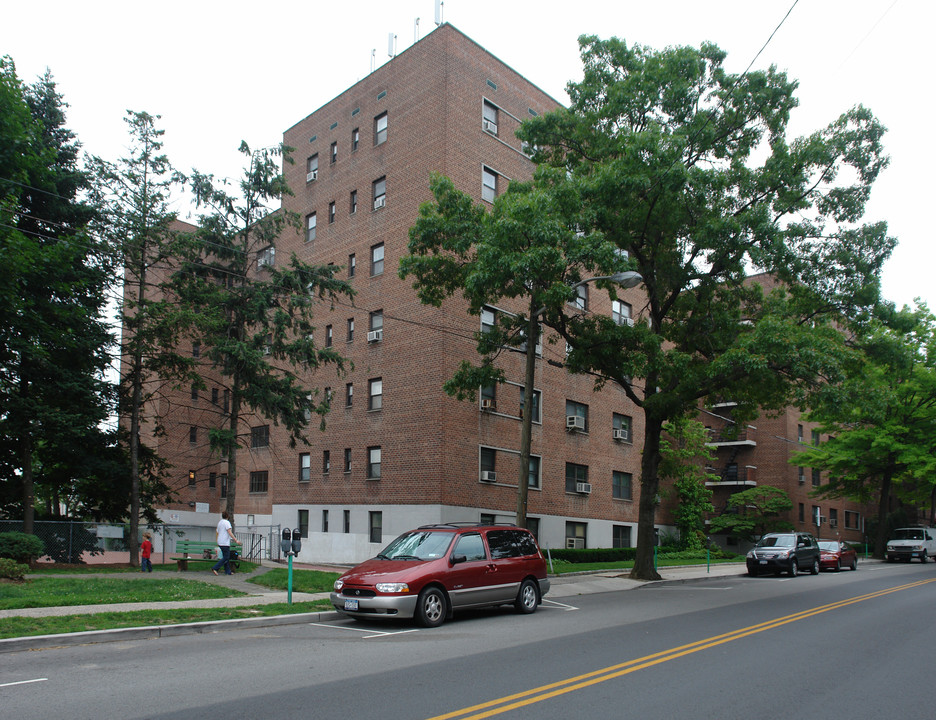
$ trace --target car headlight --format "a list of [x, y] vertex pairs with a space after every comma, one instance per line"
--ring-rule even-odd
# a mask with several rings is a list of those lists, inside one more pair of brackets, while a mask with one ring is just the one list
[[378, 592], [385, 593], [405, 593], [409, 592], [408, 584], [404, 582], [390, 582], [388, 583], [377, 583], [375, 587]]
[[342, 579], [337, 579], [334, 583], [334, 589], [335, 591], [339, 591], [343, 588], [344, 583]]
[[887, 545], [887, 549], [888, 551], [892, 551], [896, 548], [892, 545]]
[[746, 555], [747, 558], [754, 558], [756, 557], [753, 551], [749, 551]]
[[924, 548], [923, 547], [922, 545], [915, 545], [917, 546], [913, 546], [912, 549], [914, 551], [920, 551]]

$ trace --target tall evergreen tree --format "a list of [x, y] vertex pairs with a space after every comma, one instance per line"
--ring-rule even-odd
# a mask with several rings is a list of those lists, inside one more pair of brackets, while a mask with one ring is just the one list
[[[55, 481], [42, 470], [57, 465], [56, 459], [77, 455], [102, 439], [97, 427], [108, 416], [110, 395], [104, 376], [109, 361], [107, 351], [112, 339], [104, 316], [107, 288], [111, 270], [107, 249], [86, 231], [95, 211], [78, 199], [81, 192], [88, 187], [89, 179], [78, 163], [79, 143], [65, 125], [65, 105], [49, 73], [32, 85], [24, 88], [16, 78], [11, 60], [2, 63], [4, 94], [12, 104], [4, 107], [0, 146], [7, 146], [7, 135], [24, 156], [10, 174], [3, 176], [4, 224], [0, 236], [0, 260], [4, 267], [0, 294], [7, 302], [0, 325], [3, 343], [0, 430], [4, 453], [5, 485], [20, 488], [16, 506], [22, 514], [25, 530], [30, 533], [35, 516], [36, 484]], [[21, 108], [28, 108], [28, 125]], [[41, 447], [42, 464], [35, 462]], [[15, 120], [11, 125], [6, 122], [7, 114]]]
[[317, 301], [353, 295], [353, 290], [346, 282], [336, 279], [337, 266], [312, 266], [292, 256], [285, 262], [276, 252], [276, 240], [286, 232], [299, 232], [300, 222], [296, 214], [270, 210], [269, 203], [290, 192], [278, 165], [281, 157], [289, 163], [288, 148], [281, 147], [253, 151], [243, 142], [240, 149], [248, 163], [236, 195], [209, 175], [193, 172], [190, 183], [199, 206], [211, 212], [200, 217], [199, 230], [190, 237], [173, 284], [176, 304], [189, 318], [187, 330], [200, 346], [200, 355], [210, 373], [224, 381], [231, 396], [227, 426], [210, 431], [211, 447], [229, 462], [226, 510], [233, 519], [238, 486], [238, 449], [243, 438], [245, 415], [253, 412], [287, 429], [291, 442], [306, 442], [304, 433], [313, 414], [326, 415], [329, 398], [305, 385], [305, 376], [327, 363], [342, 371], [347, 363], [334, 349], [315, 345], [313, 338], [313, 308]]

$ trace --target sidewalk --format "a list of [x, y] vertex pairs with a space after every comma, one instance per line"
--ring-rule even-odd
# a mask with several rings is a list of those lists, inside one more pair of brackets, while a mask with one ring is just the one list
[[[231, 620], [199, 622], [178, 625], [156, 626], [4, 639], [0, 639], [0, 653], [69, 645], [175, 636], [244, 628], [315, 622], [342, 617], [337, 611], [328, 610], [320, 612]], [[234, 607], [287, 602], [287, 592], [269, 590], [263, 586], [247, 582], [247, 578], [262, 574], [280, 564], [269, 564], [259, 568], [252, 573], [216, 576], [206, 571], [192, 571], [183, 575], [190, 579], [217, 584], [247, 593], [239, 597], [204, 600], [65, 606], [0, 610], [0, 619], [11, 617], [43, 617], [157, 609]], [[631, 590], [664, 582], [675, 583], [741, 575], [746, 571], [743, 563], [659, 568], [663, 580], [647, 582], [629, 579], [627, 571], [607, 571], [551, 576], [551, 588], [545, 600], [597, 593]], [[329, 597], [329, 592], [313, 593], [292, 592], [293, 602], [305, 602]], [[155, 571], [144, 575], [139, 573], [140, 581], [160, 576], [178, 578], [180, 574], [173, 571]], [[342, 569], [303, 565], [298, 569], [317, 569], [338, 571]]]

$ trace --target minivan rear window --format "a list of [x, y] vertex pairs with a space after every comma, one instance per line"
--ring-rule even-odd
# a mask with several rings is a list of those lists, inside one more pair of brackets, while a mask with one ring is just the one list
[[492, 530], [487, 532], [488, 543], [493, 559], [498, 559], [533, 555], [537, 555], [537, 547], [531, 534], [522, 530], [510, 529]]

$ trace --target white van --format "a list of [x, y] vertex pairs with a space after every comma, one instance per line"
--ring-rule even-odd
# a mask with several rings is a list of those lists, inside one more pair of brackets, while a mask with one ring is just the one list
[[936, 557], [936, 529], [925, 527], [910, 527], [896, 529], [887, 543], [886, 554], [887, 561], [892, 562], [899, 559], [908, 562], [913, 558], [917, 558], [924, 563], [931, 557]]

